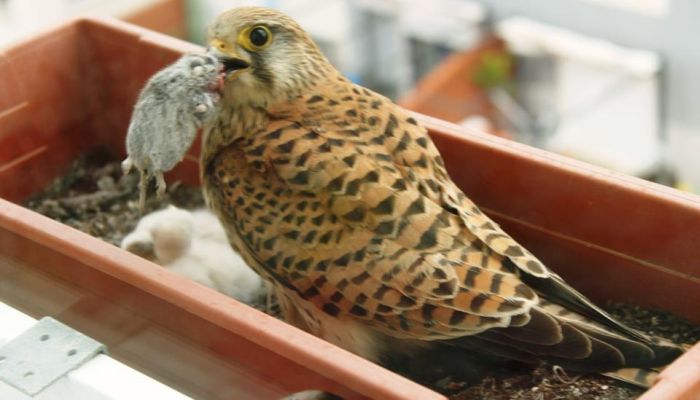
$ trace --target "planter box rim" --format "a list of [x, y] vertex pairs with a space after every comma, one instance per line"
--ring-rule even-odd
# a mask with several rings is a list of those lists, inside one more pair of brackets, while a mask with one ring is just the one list
[[641, 190], [647, 195], [674, 201], [679, 205], [700, 211], [700, 195], [683, 191], [657, 183], [646, 180], [572, 158], [508, 139], [475, 130], [419, 113], [410, 111], [414, 116], [421, 121], [428, 131], [438, 131], [460, 140], [474, 142], [486, 147], [495, 148], [521, 158], [529, 158], [539, 162], [551, 164], [572, 173], [605, 182], [613, 182], [621, 188]]
[[[30, 210], [0, 198], [0, 226], [62, 254], [81, 260], [89, 266], [197, 315], [223, 328], [288, 358], [348, 387], [372, 398], [397, 399], [410, 399], [417, 395], [422, 399], [445, 399], [445, 397], [414, 382], [373, 363], [214, 290], [203, 286], [151, 262], [92, 236]], [[363, 386], [370, 391], [362, 391]]]

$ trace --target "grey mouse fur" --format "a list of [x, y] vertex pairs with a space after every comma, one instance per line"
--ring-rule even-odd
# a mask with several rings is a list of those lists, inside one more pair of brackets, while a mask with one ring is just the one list
[[156, 178], [158, 196], [163, 195], [166, 186], [162, 175], [181, 161], [196, 136], [197, 131], [215, 112], [219, 98], [221, 65], [212, 55], [187, 54], [174, 63], [153, 75], [142, 90], [134, 108], [126, 139], [128, 157], [123, 163], [124, 172], [128, 173], [132, 167], [136, 167], [141, 174], [141, 193], [140, 204], [143, 209], [148, 180], [152, 177]]

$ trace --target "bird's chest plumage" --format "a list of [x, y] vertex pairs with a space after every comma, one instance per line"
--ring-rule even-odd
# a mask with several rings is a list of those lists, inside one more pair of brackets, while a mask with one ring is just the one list
[[[290, 282], [301, 277], [301, 273], [313, 268], [322, 269], [324, 265], [338, 250], [339, 243], [353, 239], [354, 232], [327, 209], [330, 198], [322, 193], [316, 193], [290, 186], [288, 180], [307, 180], [303, 154], [302, 147], [308, 145], [302, 137], [293, 143], [291, 138], [283, 143], [276, 141], [274, 131], [272, 137], [243, 140], [225, 148], [207, 162], [210, 173], [203, 174], [205, 191], [211, 208], [224, 222], [231, 242], [258, 273], [270, 277], [270, 271]], [[287, 173], [293, 175], [282, 178], [279, 173]]]
[[[305, 272], [309, 269], [317, 269], [322, 272], [326, 265], [345, 255], [348, 249], [359, 248], [367, 243], [371, 233], [346, 224], [331, 208], [339, 208], [339, 202], [333, 204], [332, 191], [325, 190], [341, 180], [353, 163], [353, 158], [341, 155], [345, 151], [349, 156], [366, 143], [362, 133], [354, 128], [362, 114], [345, 115], [345, 110], [339, 115], [335, 108], [343, 106], [340, 102], [316, 101], [320, 96], [312, 96], [305, 107], [288, 106], [305, 110], [289, 120], [267, 121], [261, 133], [252, 134], [234, 123], [217, 126], [215, 130], [235, 133], [219, 132], [218, 137], [236, 136], [240, 138], [203, 157], [203, 182], [210, 206], [224, 222], [234, 247], [262, 267], [275, 272], [290, 282], [299, 277], [295, 271]], [[313, 122], [324, 121], [323, 128]], [[336, 116], [335, 120], [329, 121], [330, 116]], [[214, 148], [208, 143], [205, 149]], [[366, 102], [369, 108], [373, 102]]]
[[[288, 322], [363, 356], [375, 360], [379, 357], [379, 337], [374, 330], [349, 318], [340, 318], [327, 311], [326, 300], [333, 295], [325, 290], [332, 290], [332, 284], [324, 282], [323, 274], [331, 269], [346, 269], [348, 250], [364, 251], [366, 233], [350, 228], [329, 211], [330, 198], [322, 194], [296, 189], [280, 176], [277, 168], [287, 163], [300, 163], [298, 174], [303, 171], [299, 158], [288, 153], [289, 141], [281, 144], [269, 139], [242, 141], [223, 150], [209, 161], [210, 173], [204, 175], [205, 192], [210, 206], [223, 222], [231, 243], [253, 269], [275, 285], [275, 291], [285, 318]], [[304, 139], [292, 146], [305, 146]], [[285, 286], [282, 282], [290, 283], [294, 289]]]
[[[392, 108], [382, 109], [385, 99], [365, 94], [354, 87], [339, 96], [309, 95], [302, 112], [287, 120], [268, 122], [264, 131], [239, 138], [203, 159], [203, 181], [210, 206], [226, 226], [230, 241], [256, 271], [279, 286], [290, 288], [303, 299], [332, 317], [366, 319], [370, 323], [390, 323], [402, 329], [409, 326], [391, 312], [392, 308], [410, 309], [420, 307], [399, 289], [438, 291], [436, 296], [446, 295], [439, 286], [442, 275], [433, 280], [424, 279], [423, 253], [414, 256], [407, 248], [417, 247], [424, 252], [437, 241], [428, 232], [444, 225], [451, 230], [443, 235], [453, 236], [460, 227], [448, 219], [457, 217], [439, 210], [437, 205], [422, 199], [420, 193], [431, 194], [432, 186], [427, 185], [424, 191], [408, 191], [409, 186], [417, 184], [417, 176], [407, 167], [395, 164], [397, 158], [404, 164], [416, 158], [416, 171], [430, 167], [425, 155], [411, 150], [408, 129], [416, 121]], [[444, 223], [435, 225], [431, 213], [441, 217]], [[443, 239], [441, 243], [452, 246], [458, 241]], [[429, 143], [416, 138], [418, 145]]]

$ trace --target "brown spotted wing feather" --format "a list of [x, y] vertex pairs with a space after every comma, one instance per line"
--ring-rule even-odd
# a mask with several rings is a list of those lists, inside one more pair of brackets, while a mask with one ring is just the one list
[[[330, 316], [354, 319], [392, 337], [425, 340], [445, 340], [464, 347], [487, 345], [496, 353], [545, 358], [584, 369], [607, 370], [629, 365], [631, 359], [642, 365], [664, 363], [656, 357], [647, 339], [616, 322], [565, 283], [490, 220], [451, 182], [440, 156], [426, 132], [415, 119], [387, 99], [342, 79], [270, 113], [285, 116], [272, 122], [263, 134], [245, 135], [206, 162], [210, 173], [205, 178], [211, 204], [225, 220], [234, 246], [265, 276], [289, 289]], [[576, 318], [563, 314], [577, 312]]]

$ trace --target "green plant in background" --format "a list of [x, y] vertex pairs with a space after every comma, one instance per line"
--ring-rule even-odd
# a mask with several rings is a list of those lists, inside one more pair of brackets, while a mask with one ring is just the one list
[[511, 82], [512, 78], [513, 58], [508, 52], [502, 51], [490, 51], [483, 54], [475, 71], [472, 76], [473, 82], [484, 89], [491, 89], [499, 87], [504, 87], [507, 89]]

